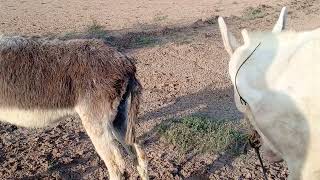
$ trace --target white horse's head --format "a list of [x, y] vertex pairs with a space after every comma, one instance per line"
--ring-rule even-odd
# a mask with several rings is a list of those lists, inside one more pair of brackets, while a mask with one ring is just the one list
[[[239, 111], [244, 112], [249, 118], [251, 113], [248, 109], [247, 105], [241, 102], [239, 93], [237, 88], [236, 79], [237, 73], [242, 64], [249, 58], [256, 59], [262, 62], [267, 62], [265, 61], [271, 58], [274, 50], [273, 47], [274, 39], [271, 38], [274, 34], [282, 32], [285, 28], [286, 21], [287, 15], [287, 10], [284, 6], [281, 11], [280, 15], [272, 31], [273, 32], [261, 33], [249, 34], [247, 30], [243, 29], [241, 32], [243, 39], [243, 43], [242, 45], [228, 29], [222, 17], [219, 17], [218, 21], [221, 33], [224, 46], [230, 57], [229, 66], [229, 74], [234, 87], [234, 93], [235, 103]], [[266, 158], [272, 161], [277, 161], [282, 159], [278, 155], [274, 153], [274, 148], [268, 143], [262, 135], [263, 147], [265, 152]], [[259, 48], [260, 44], [265, 47], [269, 45], [269, 49], [268, 53], [255, 53], [255, 49]], [[255, 72], [252, 72], [252, 76], [254, 76], [250, 78], [255, 78]], [[258, 98], [254, 94], [255, 98]], [[263, 38], [265, 40], [262, 42]]]
[[[230, 57], [229, 66], [229, 74], [232, 82], [235, 87], [235, 78], [240, 65], [247, 58], [252, 54], [260, 43], [259, 38], [251, 37], [247, 30], [243, 29], [241, 32], [243, 38], [243, 42], [242, 46], [240, 43], [230, 31], [228, 30], [223, 18], [219, 16], [218, 21], [220, 30], [224, 46]], [[280, 15], [271, 33], [279, 33], [285, 29], [286, 20], [287, 16], [287, 10], [284, 6], [281, 11]], [[240, 96], [235, 88], [235, 98], [236, 105], [239, 111], [244, 112], [246, 111], [246, 107], [241, 105], [240, 100]], [[266, 57], [258, 57], [261, 59]]]

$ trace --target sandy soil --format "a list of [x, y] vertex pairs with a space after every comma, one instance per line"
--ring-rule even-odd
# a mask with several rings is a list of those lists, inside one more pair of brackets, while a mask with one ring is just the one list
[[[198, 1], [188, 0], [166, 0], [162, 1], [146, 0], [131, 1], [127, 0], [114, 1], [106, 0], [102, 1], [94, 0], [74, 0], [70, 1], [56, 0], [26, 1], [20, 0], [12, 1], [0, 0], [0, 32], [8, 34], [41, 35], [51, 33], [58, 33], [82, 30], [94, 21], [104, 26], [107, 31], [114, 37], [117, 47], [126, 54], [137, 59], [138, 74], [144, 87], [143, 102], [139, 119], [138, 133], [145, 146], [150, 162], [149, 170], [152, 178], [157, 179], [262, 179], [261, 168], [252, 150], [246, 156], [232, 157], [227, 154], [178, 154], [174, 147], [164, 143], [155, 135], [154, 127], [170, 119], [194, 114], [217, 118], [239, 119], [241, 116], [233, 104], [233, 93], [227, 70], [228, 57], [223, 47], [217, 25], [216, 20], [217, 15], [229, 16], [226, 20], [231, 30], [239, 35], [239, 28], [257, 29], [266, 30], [271, 29], [282, 6], [286, 5], [289, 9], [289, 29], [304, 30], [320, 27], [320, 0], [284, 0], [278, 1], [244, 0], [238, 1], [224, 0], [202, 0]], [[74, 118], [62, 122], [54, 127], [36, 130], [25, 129], [2, 123], [0, 125], [0, 179], [107, 179], [107, 169], [95, 151], [79, 120]], [[288, 173], [284, 163], [272, 164], [267, 164], [270, 179], [286, 179]], [[250, 20], [245, 20], [242, 15], [245, 8], [261, 6], [266, 13], [264, 17]], [[145, 37], [152, 38], [152, 42], [139, 46], [130, 46], [130, 38], [141, 35]], [[136, 175], [131, 176], [135, 179]]]
[[[217, 14], [228, 15], [239, 15], [244, 7], [252, 6], [256, 6], [262, 3], [270, 5], [274, 4], [274, 1], [265, 2], [261, 0], [244, 0], [237, 2], [233, 0], [201, 0], [197, 1], [189, 0], [164, 0], [160, 1], [150, 0], [135, 0], [137, 1], [123, 0], [114, 1], [108, 0], [71, 0], [67, 1], [63, 0], [42, 0], [38, 1], [32, 0], [16, 0], [14, 1], [0, 0], [0, 16], [1, 18], [0, 29], [6, 32], [15, 32], [38, 34], [50, 32], [63, 32], [82, 28], [94, 20], [103, 25], [108, 29], [113, 30], [132, 28], [140, 28], [152, 25], [180, 25], [192, 22], [198, 19], [210, 17]], [[283, 0], [276, 2], [281, 4]]]

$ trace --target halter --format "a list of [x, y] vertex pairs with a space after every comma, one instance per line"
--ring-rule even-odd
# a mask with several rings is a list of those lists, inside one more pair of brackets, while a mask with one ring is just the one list
[[250, 54], [242, 63], [239, 67], [236, 73], [234, 83], [235, 81], [235, 87], [237, 92], [240, 97], [240, 103], [243, 105], [247, 105], [247, 103], [245, 99], [241, 96], [238, 90], [237, 84], [237, 80], [236, 82], [238, 74], [241, 68], [253, 54], [261, 44], [261, 41]]
[[[246, 105], [248, 104], [246, 100], [241, 96], [238, 90], [237, 83], [237, 77], [239, 72], [241, 68], [253, 54], [261, 44], [261, 41], [250, 54], [242, 63], [239, 67], [236, 73], [234, 83], [235, 81], [235, 87], [237, 92], [240, 97], [240, 102], [242, 105]], [[260, 146], [251, 141], [250, 137], [249, 139], [249, 143], [252, 148], [254, 148], [254, 149], [256, 153], [262, 168], [263, 173], [264, 177], [265, 180], [267, 180], [266, 170], [263, 163], [259, 150]], [[250, 106], [249, 107], [250, 109]]]

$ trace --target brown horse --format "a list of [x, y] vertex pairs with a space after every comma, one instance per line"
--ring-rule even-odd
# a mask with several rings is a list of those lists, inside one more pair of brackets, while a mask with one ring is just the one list
[[38, 38], [26, 38], [17, 36], [13, 37], [0, 36], [0, 120], [24, 127], [43, 127], [56, 123], [64, 116], [79, 116], [85, 129], [93, 143], [97, 152], [104, 161], [109, 171], [110, 179], [121, 179], [125, 171], [125, 165], [118, 142], [135, 158], [140, 176], [144, 179], [148, 179], [147, 166], [147, 161], [143, 151], [135, 141], [135, 121], [137, 117], [142, 87], [136, 77], [136, 69], [133, 62], [100, 40], [70, 40], [66, 41], [56, 40], [49, 40]]

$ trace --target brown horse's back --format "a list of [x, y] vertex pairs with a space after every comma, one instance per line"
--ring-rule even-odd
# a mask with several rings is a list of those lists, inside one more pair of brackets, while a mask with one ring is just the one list
[[71, 40], [67, 41], [53, 40], [49, 41], [41, 39], [37, 39], [18, 37], [2, 37], [0, 40], [0, 107], [14, 107], [27, 109], [36, 108], [44, 109], [67, 108], [74, 107], [80, 98], [94, 93], [102, 98], [107, 98], [111, 100], [124, 93], [129, 77], [135, 73], [135, 68], [131, 61], [116, 51], [99, 40]]

